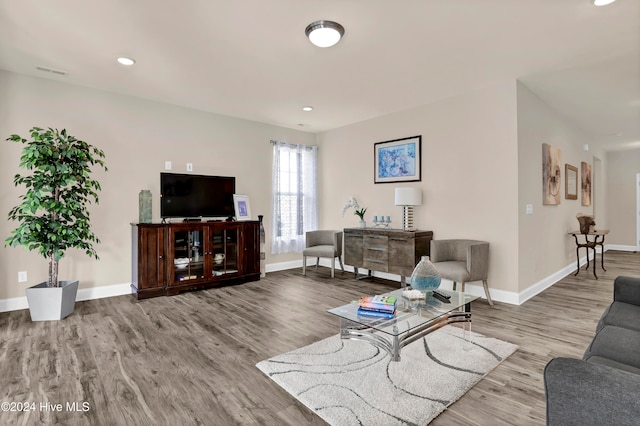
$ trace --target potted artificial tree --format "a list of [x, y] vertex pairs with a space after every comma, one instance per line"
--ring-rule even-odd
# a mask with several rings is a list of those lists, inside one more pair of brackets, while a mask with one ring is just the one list
[[36, 250], [49, 261], [48, 280], [26, 290], [32, 320], [37, 321], [61, 319], [73, 313], [78, 285], [78, 281], [58, 281], [58, 262], [69, 248], [82, 249], [89, 257], [99, 258], [92, 244], [101, 242], [91, 231], [88, 207], [92, 200], [98, 204], [99, 181], [91, 178], [92, 166], [98, 166], [106, 171], [106, 167], [103, 161], [104, 152], [62, 130], [33, 127], [30, 131], [31, 140], [27, 140], [14, 133], [6, 140], [24, 144], [19, 167], [28, 170], [28, 174], [15, 174], [14, 186], [24, 185], [27, 191], [20, 197], [21, 203], [10, 210], [8, 216], [10, 220], [20, 222], [18, 226], [5, 241], [5, 246], [23, 246], [31, 250]]

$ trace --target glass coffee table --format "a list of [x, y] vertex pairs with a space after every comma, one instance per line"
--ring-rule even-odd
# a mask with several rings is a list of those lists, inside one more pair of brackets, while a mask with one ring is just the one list
[[351, 339], [365, 341], [388, 352], [391, 356], [392, 361], [400, 361], [400, 352], [403, 347], [446, 325], [460, 322], [464, 323], [465, 340], [469, 340], [471, 317], [471, 302], [479, 297], [459, 292], [437, 289], [439, 293], [450, 296], [447, 303], [433, 296], [432, 292], [426, 292], [426, 298], [414, 300], [407, 299], [403, 296], [404, 288], [383, 294], [387, 296], [395, 296], [397, 300], [395, 318], [389, 319], [364, 316], [357, 313], [359, 305], [357, 301], [326, 311], [340, 318], [340, 335], [342, 339]]

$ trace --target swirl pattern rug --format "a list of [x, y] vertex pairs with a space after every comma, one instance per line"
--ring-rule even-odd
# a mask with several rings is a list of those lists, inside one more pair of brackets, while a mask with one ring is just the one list
[[401, 362], [392, 362], [387, 353], [366, 342], [342, 339], [336, 335], [302, 348], [259, 362], [256, 366], [270, 378], [327, 422], [333, 426], [362, 425], [426, 425], [449, 406], [457, 400], [517, 349], [516, 345], [472, 332], [470, 342], [464, 342], [462, 329], [454, 326], [446, 326], [401, 349]]

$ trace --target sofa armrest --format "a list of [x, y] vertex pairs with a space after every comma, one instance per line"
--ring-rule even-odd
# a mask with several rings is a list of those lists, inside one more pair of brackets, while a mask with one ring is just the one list
[[640, 306], [640, 278], [629, 277], [625, 276], [618, 276], [614, 282], [614, 301], [617, 301], [632, 304]]
[[640, 403], [638, 399], [640, 392], [640, 375], [623, 371], [612, 367], [587, 362], [582, 360], [569, 358], [555, 358], [548, 363], [544, 371], [544, 376], [547, 411], [547, 425], [551, 426], [584, 425], [603, 425], [607, 424], [624, 425], [637, 425], [640, 417]]

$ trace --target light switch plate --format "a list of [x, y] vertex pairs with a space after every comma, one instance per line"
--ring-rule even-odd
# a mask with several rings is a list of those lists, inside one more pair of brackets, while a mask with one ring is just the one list
[[171, 170], [172, 168], [172, 162], [170, 161], [165, 161], [165, 170]]
[[526, 207], [526, 214], [530, 215], [531, 214], [533, 213], [533, 205], [531, 204], [527, 204]]

